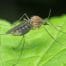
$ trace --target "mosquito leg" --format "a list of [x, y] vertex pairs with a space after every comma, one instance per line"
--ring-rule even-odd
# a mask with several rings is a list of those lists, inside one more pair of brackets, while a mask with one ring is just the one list
[[45, 27], [44, 28], [46, 31], [55, 42], [61, 44], [60, 42], [55, 39]]
[[49, 14], [47, 18], [46, 20], [45, 18], [44, 24], [47, 23], [45, 24], [49, 24], [55, 28], [56, 30], [65, 34], [66, 34], [66, 32], [64, 32], [60, 30], [55, 26], [54, 27], [53, 23], [50, 22], [50, 23], [48, 21], [49, 18], [51, 13], [51, 9], [50, 8]]
[[[50, 18], [51, 10], [50, 8], [49, 14], [46, 20], [46, 21], [48, 24], [52, 24], [52, 26], [56, 29], [58, 29], [54, 26], [53, 25], [53, 24], [48, 22], [49, 16]], [[50, 34], [46, 28], [45, 29], [50, 36], [57, 42], [59, 41], [55, 40], [55, 38]], [[60, 32], [60, 31], [59, 30], [59, 32]]]
[[24, 14], [28, 20], [30, 20], [27, 14], [26, 13]]
[[[54, 42], [61, 44], [63, 44], [57, 40], [59, 38], [54, 38], [51, 34], [46, 28], [44, 25], [44, 28], [48, 35], [50, 35], [50, 37], [54, 40], [52, 44], [51, 43], [51, 47]], [[41, 60], [42, 59], [39, 59], [38, 64]], [[40, 57], [43, 58], [43, 57], [44, 56]], [[38, 66], [39, 64], [36, 65]], [[49, 49], [49, 48], [48, 47], [48, 49]], [[45, 53], [44, 52], [44, 54], [45, 54]]]
[[[21, 50], [22, 46], [25, 42], [25, 37], [24, 34], [18, 46], [16, 47], [19, 48], [20, 48]], [[23, 44], [22, 43], [23, 40]]]
[[[51, 23], [48, 22], [48, 17], [45, 21], [47, 24], [53, 26], [56, 30], [65, 34], [66, 34], [66, 32], [64, 32], [56, 27], [53, 23], [49, 22]], [[63, 26], [62, 24], [61, 28]]]
[[23, 35], [17, 47], [13, 48], [15, 50], [16, 49], [20, 49], [20, 48], [22, 45], [22, 40], [24, 43], [23, 39], [24, 41], [25, 36]]
[[[20, 50], [20, 55], [19, 53], [18, 57], [16, 61], [12, 66], [16, 66], [18, 64], [23, 53], [25, 41], [25, 38], [22, 38], [24, 39], [23, 42], [22, 44], [22, 40], [20, 41], [19, 45], [23, 44], [22, 45], [22, 47], [21, 45], [19, 52]], [[24, 36], [23, 35], [23, 37], [24, 37]]]
[[24, 19], [24, 21], [29, 23], [30, 21], [24, 18], [23, 21]]
[[30, 23], [30, 19], [26, 13], [24, 14], [27, 19], [26, 18], [26, 22]]
[[25, 12], [19, 19], [18, 21], [21, 21], [19, 20], [23, 19], [24, 15], [25, 17]]
[[29, 21], [29, 18], [25, 12], [19, 19], [18, 21], [21, 21], [19, 20], [23, 19], [24, 15]]

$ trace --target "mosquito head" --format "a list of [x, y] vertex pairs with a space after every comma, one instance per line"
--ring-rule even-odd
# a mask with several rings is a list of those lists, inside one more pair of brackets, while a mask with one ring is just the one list
[[35, 16], [31, 17], [31, 25], [36, 28], [40, 27], [42, 23], [42, 18], [38, 16]]

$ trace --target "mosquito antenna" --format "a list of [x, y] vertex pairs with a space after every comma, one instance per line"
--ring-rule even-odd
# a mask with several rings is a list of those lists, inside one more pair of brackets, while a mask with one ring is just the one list
[[51, 10], [50, 8], [48, 16], [43, 22], [44, 26], [46, 24], [48, 24], [48, 20], [50, 16], [51, 12]]
[[[54, 41], [55, 42], [61, 44], [63, 44], [56, 39], [58, 38], [55, 39], [51, 34], [45, 27], [44, 25], [44, 28], [48, 35], [50, 35], [50, 36]], [[40, 59], [38, 63], [41, 61]], [[41, 56], [41, 58], [42, 58], [42, 57]], [[37, 63], [37, 65], [38, 65], [38, 64]]]
[[49, 16], [50, 18], [51, 10], [50, 8], [48, 16], [46, 19], [46, 22], [48, 22]]
[[49, 19], [51, 12], [51, 8], [49, 12], [48, 19]]

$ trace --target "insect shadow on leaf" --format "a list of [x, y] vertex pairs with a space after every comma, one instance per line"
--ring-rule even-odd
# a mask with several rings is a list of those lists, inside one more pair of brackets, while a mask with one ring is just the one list
[[[25, 43], [25, 39], [24, 35], [29, 32], [32, 28], [37, 28], [41, 27], [42, 23], [43, 25], [47, 25], [51, 24], [51, 26], [52, 26], [58, 31], [64, 33], [64, 32], [57, 29], [56, 26], [55, 26], [51, 23], [48, 22], [49, 16], [50, 18], [51, 9], [50, 9], [48, 18], [44, 20], [42, 18], [38, 16], [34, 16], [30, 18], [28, 17], [26, 13], [23, 14], [18, 21], [21, 21], [19, 20], [23, 19], [24, 23], [21, 23], [10, 30], [5, 33], [10, 34], [21, 36], [19, 35], [24, 36], [22, 38], [24, 39], [21, 39], [19, 44], [16, 49], [19, 49], [17, 48], [21, 47], [21, 50], [19, 51], [21, 51], [19, 55], [17, 60], [12, 66], [16, 66], [19, 62], [18, 61], [19, 61], [21, 56], [22, 56]], [[50, 36], [55, 42], [60, 43], [60, 42], [55, 39], [48, 30], [44, 27], [45, 31], [46, 29], [47, 34], [51, 35]], [[25, 17], [27, 18], [24, 18]], [[21, 46], [21, 44], [22, 44], [22, 45]]]

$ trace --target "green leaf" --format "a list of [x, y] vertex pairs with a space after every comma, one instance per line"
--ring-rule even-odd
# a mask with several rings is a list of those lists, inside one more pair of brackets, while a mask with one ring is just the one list
[[4, 34], [10, 27], [11, 26], [8, 22], [8, 21], [0, 19], [0, 34]]
[[[16, 36], [10, 35], [6, 35], [4, 30], [5, 30], [6, 29], [6, 31], [9, 30], [5, 28], [5, 27], [12, 28], [10, 24], [6, 22], [2, 22], [3, 25], [0, 26], [2, 26], [1, 29], [4, 29], [2, 30], [0, 32], [2, 34], [2, 31], [3, 31], [5, 35], [4, 35], [0, 35], [0, 66], [66, 66], [66, 16], [64, 15], [65, 16], [58, 17], [54, 17], [50, 19], [49, 19], [48, 23], [49, 21], [49, 25], [43, 25], [38, 29], [34, 29], [30, 30], [27, 34], [26, 33], [24, 37], [22, 36]], [[4, 24], [8, 24], [4, 26], [3, 26]]]

